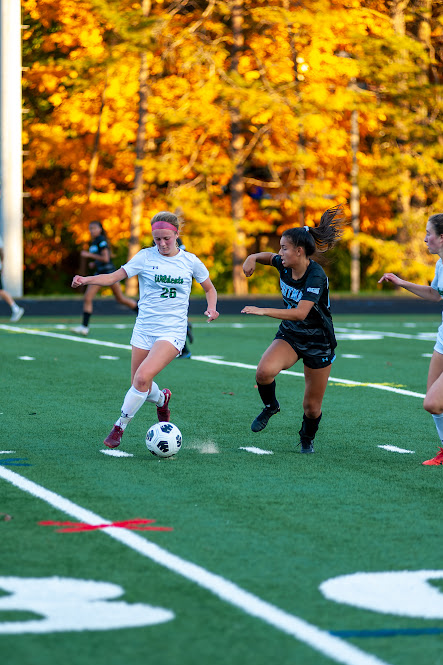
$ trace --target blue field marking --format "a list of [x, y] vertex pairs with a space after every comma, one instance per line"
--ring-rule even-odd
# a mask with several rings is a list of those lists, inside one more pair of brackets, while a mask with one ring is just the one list
[[0, 465], [17, 466], [31, 466], [31, 464], [22, 461], [28, 459], [26, 458], [8, 458], [4, 459], [0, 459]]
[[353, 630], [329, 631], [331, 635], [343, 638], [394, 637], [397, 636], [414, 636], [439, 634], [443, 633], [443, 628], [411, 628], [409, 629], [389, 629], [367, 630]]

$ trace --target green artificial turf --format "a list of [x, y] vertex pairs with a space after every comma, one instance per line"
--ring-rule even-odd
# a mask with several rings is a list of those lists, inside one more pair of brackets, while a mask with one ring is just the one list
[[[438, 323], [434, 317], [335, 316], [340, 338], [313, 455], [300, 455], [296, 446], [302, 417], [303, 377], [289, 374], [277, 377], [277, 394], [282, 408], [262, 433], [251, 433], [250, 424], [261, 408], [253, 369], [273, 337], [278, 325], [266, 318], [224, 317], [209, 325], [195, 316], [193, 358], [173, 360], [158, 379], [159, 386], [172, 389], [171, 418], [183, 434], [183, 447], [173, 459], [159, 460], [148, 453], [144, 441], [147, 429], [156, 420], [155, 407], [145, 404], [127, 429], [120, 448], [132, 457], [105, 456], [103, 442], [117, 416], [130, 381], [130, 349], [0, 329], [2, 370], [1, 445], [0, 463], [4, 468], [112, 522], [140, 518], [156, 520], [154, 525], [172, 527], [172, 531], [133, 531], [139, 537], [232, 583], [262, 600], [325, 631], [367, 631], [359, 637], [342, 637], [342, 641], [393, 665], [440, 663], [443, 620], [374, 612], [326, 599], [318, 588], [327, 579], [358, 572], [438, 570], [443, 531], [438, 517], [443, 467], [423, 467], [420, 462], [436, 455], [438, 442], [433, 420], [422, 408], [422, 399], [364, 385], [340, 384], [340, 379], [424, 393], [429, 357]], [[13, 519], [0, 519], [1, 577], [38, 578], [60, 577], [113, 583], [122, 587], [122, 596], [108, 601], [147, 604], [173, 611], [175, 619], [152, 626], [29, 634], [1, 634], [3, 623], [40, 618], [25, 609], [2, 611], [0, 594], [0, 652], [8, 665], [40, 665], [64, 661], [65, 665], [174, 664], [284, 665], [341, 662], [224, 600], [208, 590], [113, 539], [103, 529], [59, 534], [54, 526], [41, 526], [42, 521], [80, 521], [0, 477], [0, 511]], [[132, 317], [96, 318], [88, 339], [129, 346]], [[69, 336], [70, 319], [25, 319], [15, 328]], [[383, 449], [382, 444], [413, 451], [403, 454]], [[242, 448], [259, 448], [273, 454], [255, 454]], [[209, 357], [238, 365], [234, 366], [207, 362]], [[290, 371], [303, 373], [300, 362]]]

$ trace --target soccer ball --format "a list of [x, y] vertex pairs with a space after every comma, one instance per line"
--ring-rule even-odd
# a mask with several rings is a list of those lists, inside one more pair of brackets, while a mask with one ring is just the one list
[[180, 431], [177, 426], [169, 422], [158, 422], [148, 429], [146, 436], [146, 446], [151, 453], [156, 456], [166, 458], [178, 453], [182, 444], [182, 436]]

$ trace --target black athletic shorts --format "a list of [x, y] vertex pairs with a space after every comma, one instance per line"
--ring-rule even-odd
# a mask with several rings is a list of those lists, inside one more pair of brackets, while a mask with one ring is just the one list
[[303, 361], [304, 365], [312, 369], [318, 369], [331, 365], [335, 358], [335, 352], [327, 342], [313, 342], [312, 339], [308, 340], [302, 337], [287, 331], [279, 329], [274, 339], [282, 339], [288, 343]]

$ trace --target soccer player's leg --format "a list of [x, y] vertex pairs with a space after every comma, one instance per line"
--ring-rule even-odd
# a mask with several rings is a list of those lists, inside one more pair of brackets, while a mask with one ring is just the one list
[[133, 384], [135, 374], [138, 368], [149, 355], [149, 350], [138, 348], [132, 345], [131, 368], [131, 374], [132, 384], [125, 396], [121, 409], [120, 416], [113, 426], [111, 431], [104, 441], [104, 445], [110, 448], [115, 448], [119, 446], [124, 432], [127, 426], [137, 412], [146, 400], [149, 392], [146, 390], [139, 391]]
[[171, 392], [168, 388], [160, 390], [154, 379], [177, 355], [180, 350], [171, 342], [164, 339], [159, 339], [153, 345], [148, 356], [137, 369], [134, 374], [133, 385], [139, 390], [147, 389], [149, 392], [146, 401], [155, 403], [157, 407], [157, 415], [159, 422], [170, 422], [170, 414], [169, 403], [171, 396]]
[[331, 370], [331, 365], [315, 369], [310, 368], [305, 363], [304, 367], [305, 381], [305, 390], [303, 402], [303, 408], [304, 412], [302, 425], [299, 432], [300, 438], [300, 452], [305, 453], [314, 453], [314, 447], [313, 445], [315, 436], [318, 429], [322, 413], [322, 403]]
[[[427, 390], [423, 405], [425, 409], [432, 414], [436, 427], [439, 438], [443, 446], [443, 354], [434, 350], [430, 363], [428, 375]], [[439, 452], [434, 458], [424, 461], [423, 465], [443, 465], [443, 447], [440, 446]]]
[[275, 378], [281, 370], [290, 368], [297, 362], [298, 356], [292, 347], [285, 341], [281, 339], [275, 339], [264, 353], [257, 368], [256, 377], [258, 390], [263, 403], [264, 407], [260, 414], [255, 418], [251, 425], [252, 432], [258, 432], [264, 429], [267, 425], [271, 417], [280, 411], [280, 406], [276, 396], [276, 387]]

